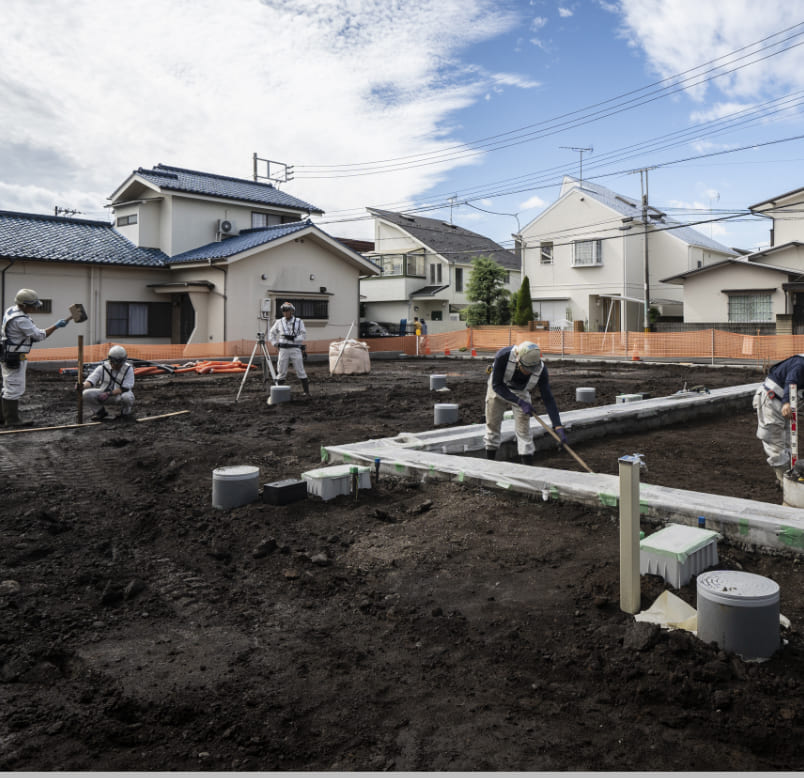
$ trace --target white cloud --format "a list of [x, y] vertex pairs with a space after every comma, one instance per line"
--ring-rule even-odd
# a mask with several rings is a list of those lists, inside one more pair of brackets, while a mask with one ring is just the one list
[[565, 18], [573, 16], [573, 10], [563, 7], [559, 7], [558, 12], [560, 17]]
[[539, 209], [545, 207], [546, 203], [541, 197], [537, 196], [533, 196], [528, 199], [519, 205], [519, 212], [534, 209]]
[[[705, 61], [713, 60], [786, 28], [804, 15], [804, 0], [791, 0], [785, 3], [769, 3], [763, 0], [621, 0], [618, 9], [622, 17], [623, 33], [632, 45], [643, 49], [652, 69], [662, 78], [696, 67]], [[688, 94], [701, 101], [713, 91], [719, 90], [728, 97], [745, 100], [771, 89], [777, 93], [804, 86], [804, 51], [798, 47], [740, 70], [733, 69], [742, 62], [733, 59], [722, 64], [722, 71], [734, 70], [723, 77], [689, 86]]]
[[534, 33], [538, 31], [547, 25], [548, 21], [547, 17], [535, 17], [531, 23], [531, 29]]
[[[137, 4], [74, 0], [69, 5], [58, 0], [3, 0], [3, 23], [0, 27], [0, 100], [5, 118], [0, 143], [0, 208], [18, 209], [35, 201], [74, 207], [80, 191], [106, 193], [94, 209], [103, 217], [105, 197], [136, 167], [164, 163], [246, 178], [251, 177], [253, 154], [296, 165], [296, 180], [282, 188], [328, 211], [401, 201], [436, 184], [448, 171], [447, 163], [409, 168], [402, 174], [333, 179], [305, 179], [305, 164], [341, 164], [425, 154], [454, 145], [449, 120], [453, 112], [482, 100], [495, 85], [534, 87], [537, 82], [509, 74], [492, 74], [463, 66], [458, 58], [466, 47], [513, 29], [517, 18], [493, 0], [404, 0], [404, 13], [382, 0], [310, 3], [305, 0], [141, 0]], [[19, 161], [19, 178], [6, 178], [11, 150], [27, 152]], [[24, 170], [54, 160], [40, 179], [24, 180]], [[36, 187], [50, 191], [48, 199]]]

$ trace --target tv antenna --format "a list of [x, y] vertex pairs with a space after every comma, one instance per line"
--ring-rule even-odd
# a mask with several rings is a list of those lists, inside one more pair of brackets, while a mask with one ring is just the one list
[[71, 209], [63, 208], [59, 206], [55, 206], [54, 211], [54, 215], [58, 217], [58, 216], [63, 215], [68, 216], [79, 215], [83, 213], [76, 209]]
[[582, 186], [583, 180], [583, 152], [593, 152], [593, 147], [572, 147], [562, 146], [559, 148], [571, 150], [580, 153], [580, 168], [579, 181]]
[[[253, 179], [256, 183], [261, 180], [267, 180], [272, 181], [278, 184], [287, 182], [293, 180], [294, 176], [294, 167], [285, 163], [275, 161], [262, 158], [261, 159], [256, 152], [253, 155]], [[265, 175], [260, 175], [261, 162], [265, 171]]]

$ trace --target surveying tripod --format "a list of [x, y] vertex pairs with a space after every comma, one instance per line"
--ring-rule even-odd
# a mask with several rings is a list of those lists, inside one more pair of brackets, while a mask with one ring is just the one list
[[236, 402], [238, 401], [256, 354], [258, 348], [261, 349], [264, 361], [263, 372], [263, 382], [267, 383], [267, 378], [265, 374], [265, 367], [266, 363], [274, 383], [277, 383], [277, 375], [275, 371], [269, 354], [267, 348], [265, 340], [265, 333], [257, 331], [257, 339], [255, 343], [245, 372], [236, 397]]

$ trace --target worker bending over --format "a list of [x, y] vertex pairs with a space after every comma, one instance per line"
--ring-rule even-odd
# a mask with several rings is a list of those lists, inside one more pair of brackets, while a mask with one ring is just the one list
[[538, 387], [541, 397], [554, 429], [562, 444], [568, 441], [550, 385], [547, 368], [542, 360], [539, 346], [527, 340], [518, 345], [501, 348], [495, 356], [488, 381], [485, 402], [486, 430], [484, 440], [487, 459], [494, 459], [501, 440], [500, 430], [504, 413], [512, 406], [519, 459], [524, 464], [530, 464], [535, 447], [530, 430], [530, 419], [534, 411], [532, 404], [531, 392]]
[[798, 391], [798, 399], [804, 398], [804, 355], [794, 355], [772, 366], [763, 383], [756, 392], [753, 399], [753, 406], [756, 411], [758, 424], [756, 435], [761, 441], [767, 457], [766, 461], [774, 470], [779, 483], [783, 483], [783, 475], [791, 467], [791, 435], [789, 420], [791, 414], [790, 399], [790, 385], [796, 383]]
[[92, 413], [91, 420], [100, 421], [109, 416], [107, 406], [112, 405], [119, 406], [119, 415], [113, 418], [126, 422], [136, 421], [133, 413], [134, 397], [133, 390], [135, 379], [133, 366], [126, 361], [127, 353], [124, 347], [117, 345], [110, 347], [107, 359], [98, 365], [83, 382], [77, 385], [83, 389], [83, 401]]

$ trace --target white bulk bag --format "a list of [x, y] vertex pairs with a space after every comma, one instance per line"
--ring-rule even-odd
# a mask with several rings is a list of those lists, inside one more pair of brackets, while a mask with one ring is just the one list
[[350, 339], [330, 342], [329, 354], [330, 374], [334, 375], [341, 374], [368, 374], [370, 370], [370, 360], [367, 343]]

